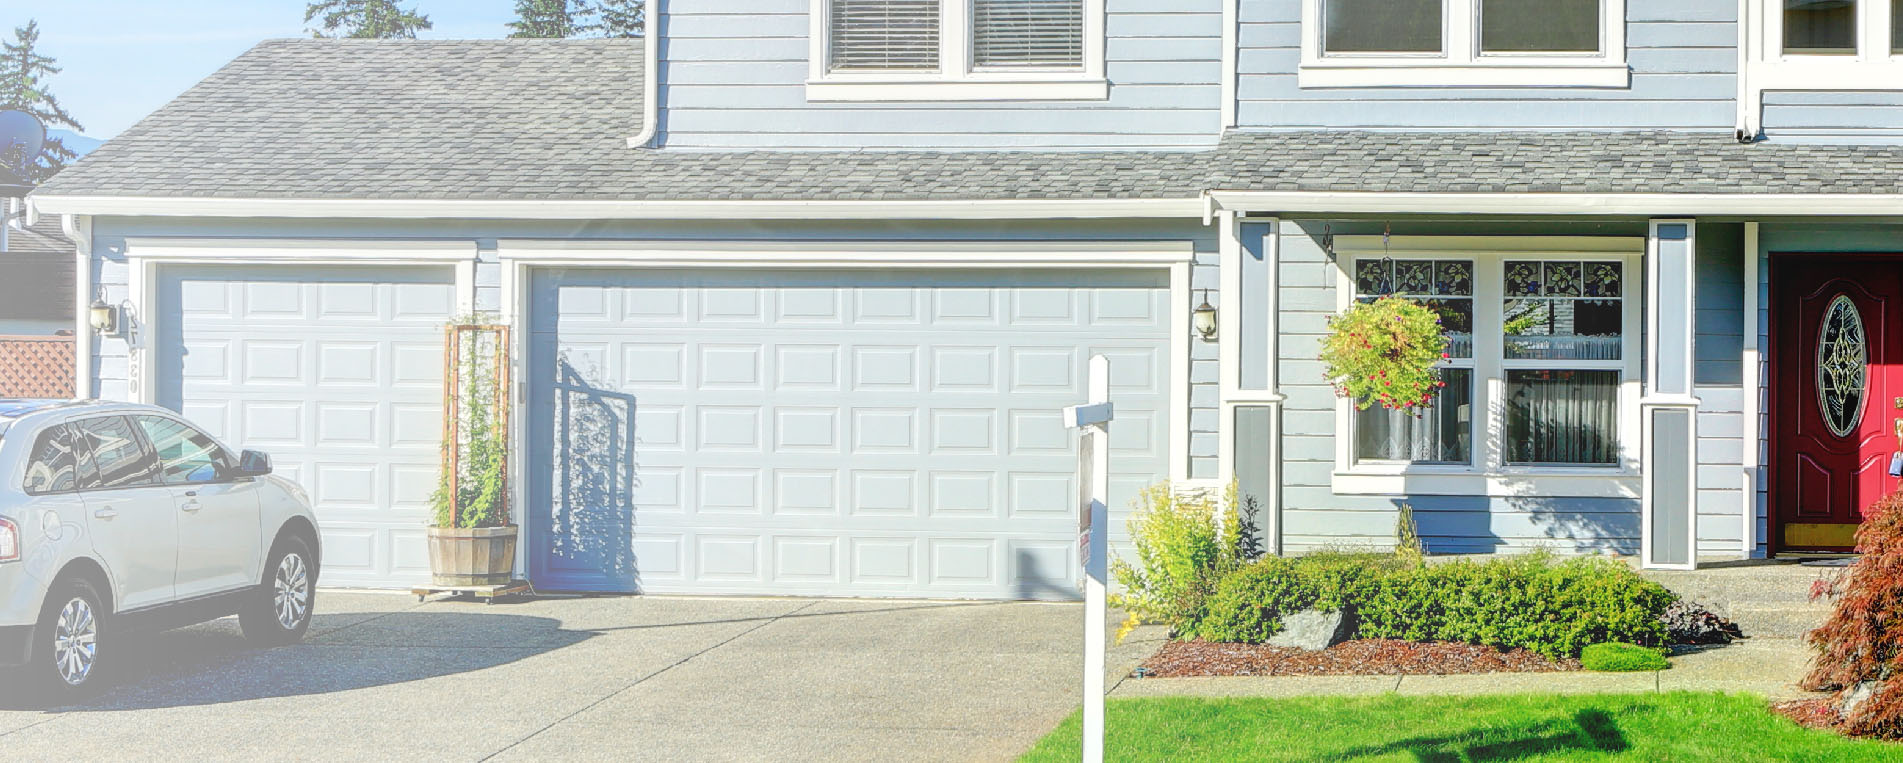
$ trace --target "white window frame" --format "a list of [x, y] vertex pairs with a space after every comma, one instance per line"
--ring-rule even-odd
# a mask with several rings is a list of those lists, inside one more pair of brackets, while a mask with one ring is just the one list
[[1858, 4], [1858, 50], [1855, 55], [1807, 54], [1785, 55], [1783, 48], [1784, 0], [1752, 0], [1749, 10], [1755, 11], [1747, 21], [1749, 84], [1757, 96], [1768, 90], [1817, 91], [1848, 90], [1903, 91], [1903, 56], [1894, 52], [1891, 27], [1893, 14], [1891, 0], [1861, 0]]
[[940, 59], [937, 71], [830, 71], [830, 0], [810, 0], [809, 73], [806, 88], [808, 101], [883, 102], [1078, 100], [1107, 100], [1109, 88], [1105, 71], [1106, 24], [1104, 0], [1084, 0], [1083, 67], [1044, 69], [1014, 67], [1008, 70], [983, 70], [972, 65], [972, 0], [941, 0]]
[[1425, 54], [1389, 53], [1324, 53], [1323, 0], [1302, 0], [1302, 55], [1297, 82], [1304, 88], [1357, 87], [1550, 87], [1629, 88], [1630, 70], [1626, 60], [1625, 0], [1601, 0], [1603, 18], [1601, 50], [1594, 53], [1483, 53], [1480, 49], [1480, 0], [1443, 0], [1443, 52]]
[[[1643, 488], [1639, 476], [1643, 343], [1643, 237], [1395, 237], [1384, 247], [1381, 236], [1340, 236], [1336, 238], [1336, 310], [1345, 312], [1355, 299], [1355, 261], [1388, 257], [1398, 260], [1456, 259], [1474, 262], [1474, 337], [1471, 463], [1467, 464], [1434, 464], [1388, 461], [1358, 461], [1355, 452], [1356, 409], [1352, 400], [1336, 400], [1336, 454], [1332, 485], [1334, 493], [1346, 495], [1478, 495], [1502, 497], [1569, 497], [1640, 498]], [[1509, 360], [1504, 358], [1504, 262], [1525, 260], [1614, 261], [1623, 263], [1626, 283], [1622, 292], [1623, 332], [1620, 361], [1566, 360]], [[1619, 370], [1617, 463], [1610, 465], [1520, 465], [1506, 463], [1506, 371], [1527, 369]]]

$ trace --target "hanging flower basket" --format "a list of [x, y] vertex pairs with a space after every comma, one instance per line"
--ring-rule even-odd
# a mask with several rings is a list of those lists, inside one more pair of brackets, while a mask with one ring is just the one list
[[1439, 316], [1429, 307], [1417, 301], [1398, 297], [1383, 297], [1372, 302], [1359, 303], [1329, 321], [1329, 334], [1323, 339], [1320, 359], [1325, 365], [1324, 373], [1339, 396], [1353, 399], [1360, 410], [1380, 406], [1413, 414], [1430, 404], [1445, 383], [1441, 381], [1437, 365], [1447, 358], [1447, 342]]

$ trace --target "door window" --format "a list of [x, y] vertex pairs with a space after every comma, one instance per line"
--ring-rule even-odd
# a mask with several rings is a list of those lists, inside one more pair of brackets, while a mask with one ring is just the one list
[[28, 495], [40, 495], [73, 491], [77, 484], [78, 464], [74, 449], [73, 433], [66, 425], [60, 424], [49, 428], [41, 433], [31, 452], [23, 488]]
[[160, 464], [159, 479], [166, 484], [193, 484], [215, 482], [228, 472], [229, 461], [225, 452], [212, 438], [188, 425], [166, 418], [154, 416], [137, 416], [136, 420], [156, 454]]
[[129, 421], [124, 417], [113, 416], [84, 420], [75, 424], [86, 445], [80, 452], [80, 489], [112, 489], [153, 484], [158, 470], [158, 461], [144, 446], [135, 434]]

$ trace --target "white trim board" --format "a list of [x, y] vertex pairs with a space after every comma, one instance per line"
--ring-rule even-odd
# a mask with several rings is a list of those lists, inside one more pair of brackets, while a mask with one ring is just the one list
[[41, 214], [81, 214], [118, 216], [424, 219], [587, 220], [612, 219], [944, 219], [1005, 219], [1202, 218], [1206, 202], [1199, 197], [1142, 199], [981, 199], [844, 201], [828, 200], [700, 201], [666, 200], [500, 200], [229, 198], [76, 195], [70, 196], [34, 195], [28, 201]]
[[1192, 262], [1196, 253], [1193, 242], [1032, 242], [1022, 241], [922, 242], [818, 241], [727, 242], [647, 240], [538, 240], [504, 239], [497, 242], [497, 256], [503, 260], [558, 260], [573, 263], [598, 262], [654, 266], [663, 264], [702, 267], [992, 267], [1014, 268], [1079, 266], [1112, 267], [1140, 267]]
[[1281, 192], [1234, 190], [1214, 190], [1207, 193], [1218, 208], [1249, 212], [1320, 214], [1333, 213], [1496, 215], [1533, 216], [1552, 215], [1657, 217], [1662, 216], [1817, 216], [1822, 217], [1903, 216], [1903, 194], [1666, 194], [1644, 193], [1573, 194], [1565, 193], [1435, 193], [1354, 191], [1338, 192]]

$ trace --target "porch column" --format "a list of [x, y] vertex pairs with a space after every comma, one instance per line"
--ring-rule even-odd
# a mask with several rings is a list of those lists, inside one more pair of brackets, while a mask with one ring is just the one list
[[1642, 433], [1642, 563], [1646, 568], [1689, 569], [1696, 568], [1696, 421], [1699, 402], [1693, 393], [1696, 240], [1694, 220], [1670, 219], [1650, 222], [1646, 262], [1647, 308], [1647, 366], [1641, 409]]
[[1253, 502], [1264, 550], [1279, 555], [1283, 551], [1281, 514], [1282, 476], [1281, 435], [1284, 398], [1279, 389], [1279, 220], [1268, 218], [1241, 218], [1234, 212], [1220, 212], [1222, 231], [1219, 336], [1221, 415], [1221, 456], [1223, 477], [1236, 481], [1239, 500]]

